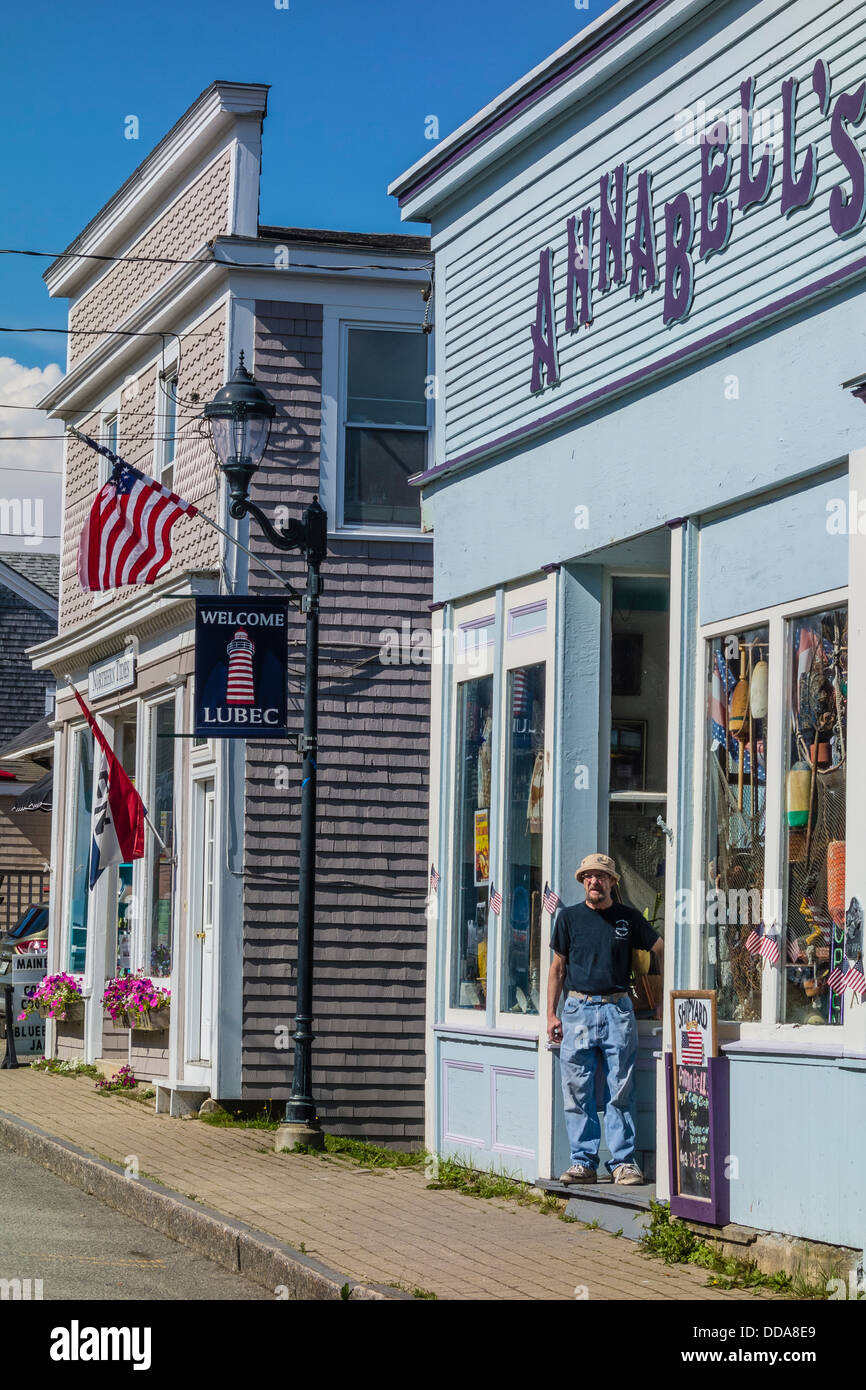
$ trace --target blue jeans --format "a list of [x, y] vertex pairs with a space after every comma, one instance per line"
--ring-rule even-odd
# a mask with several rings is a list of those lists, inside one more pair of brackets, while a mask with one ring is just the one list
[[589, 1003], [570, 997], [566, 999], [562, 1015], [562, 1039], [560, 1056], [566, 1127], [570, 1145], [572, 1163], [598, 1168], [601, 1131], [597, 1110], [595, 1080], [597, 1060], [601, 1056], [605, 1076], [604, 1099], [605, 1138], [612, 1157], [606, 1165], [610, 1172], [621, 1163], [633, 1162], [635, 1149], [634, 1076], [637, 1047], [637, 1027], [631, 1000], [626, 996], [614, 1002]]

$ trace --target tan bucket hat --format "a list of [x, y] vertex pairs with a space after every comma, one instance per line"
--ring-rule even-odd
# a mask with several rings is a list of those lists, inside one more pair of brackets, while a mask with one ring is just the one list
[[595, 853], [587, 856], [582, 860], [575, 874], [576, 880], [582, 883], [586, 872], [603, 872], [609, 874], [617, 884], [619, 879], [614, 860], [608, 856], [600, 853]]

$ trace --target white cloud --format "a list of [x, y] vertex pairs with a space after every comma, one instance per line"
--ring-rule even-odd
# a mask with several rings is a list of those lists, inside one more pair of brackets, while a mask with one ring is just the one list
[[[63, 448], [55, 439], [63, 434], [63, 422], [49, 419], [42, 411], [15, 408], [34, 404], [64, 376], [60, 365], [51, 364], [44, 368], [26, 367], [10, 357], [0, 357], [0, 530], [22, 533], [16, 535], [0, 534], [0, 551], [59, 552]], [[34, 533], [37, 529], [43, 538], [34, 543]]]

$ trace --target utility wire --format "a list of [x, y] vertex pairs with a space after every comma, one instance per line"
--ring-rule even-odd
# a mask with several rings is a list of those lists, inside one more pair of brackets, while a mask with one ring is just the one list
[[[172, 265], [222, 265], [230, 268], [274, 270], [278, 268], [273, 261], [259, 263], [228, 260], [215, 257], [211, 247], [211, 257], [172, 258], [163, 256], [115, 255], [66, 251], [57, 253], [16, 248], [0, 248], [0, 255], [18, 255], [56, 260], [71, 259], [87, 259], [102, 262], [129, 263], [154, 263]], [[414, 272], [432, 268], [433, 263], [418, 265], [396, 265], [389, 263], [365, 263], [358, 265], [337, 266], [319, 263], [296, 262], [290, 258], [288, 265], [279, 269], [319, 269], [327, 271], [353, 271], [368, 269]]]

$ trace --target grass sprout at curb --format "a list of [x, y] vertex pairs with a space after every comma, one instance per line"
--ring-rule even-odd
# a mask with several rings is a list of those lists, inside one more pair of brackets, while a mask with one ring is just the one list
[[683, 1222], [671, 1216], [668, 1203], [658, 1201], [650, 1201], [651, 1221], [641, 1238], [641, 1248], [647, 1253], [661, 1259], [668, 1264], [692, 1264], [708, 1271], [707, 1286], [724, 1289], [743, 1288], [762, 1288], [790, 1299], [825, 1300], [828, 1296], [826, 1282], [813, 1282], [800, 1273], [790, 1276], [784, 1273], [766, 1274], [760, 1271], [755, 1263], [722, 1256], [703, 1241]]
[[438, 1300], [439, 1296], [434, 1292], [419, 1286], [412, 1286], [396, 1281], [390, 1281], [386, 1287], [400, 1290], [411, 1294], [413, 1298], [420, 1300]]
[[224, 1112], [216, 1112], [197, 1116], [200, 1121], [213, 1127], [228, 1129], [252, 1129], [276, 1131], [279, 1127], [279, 1122], [269, 1118], [266, 1112], [252, 1118], [239, 1118]]

